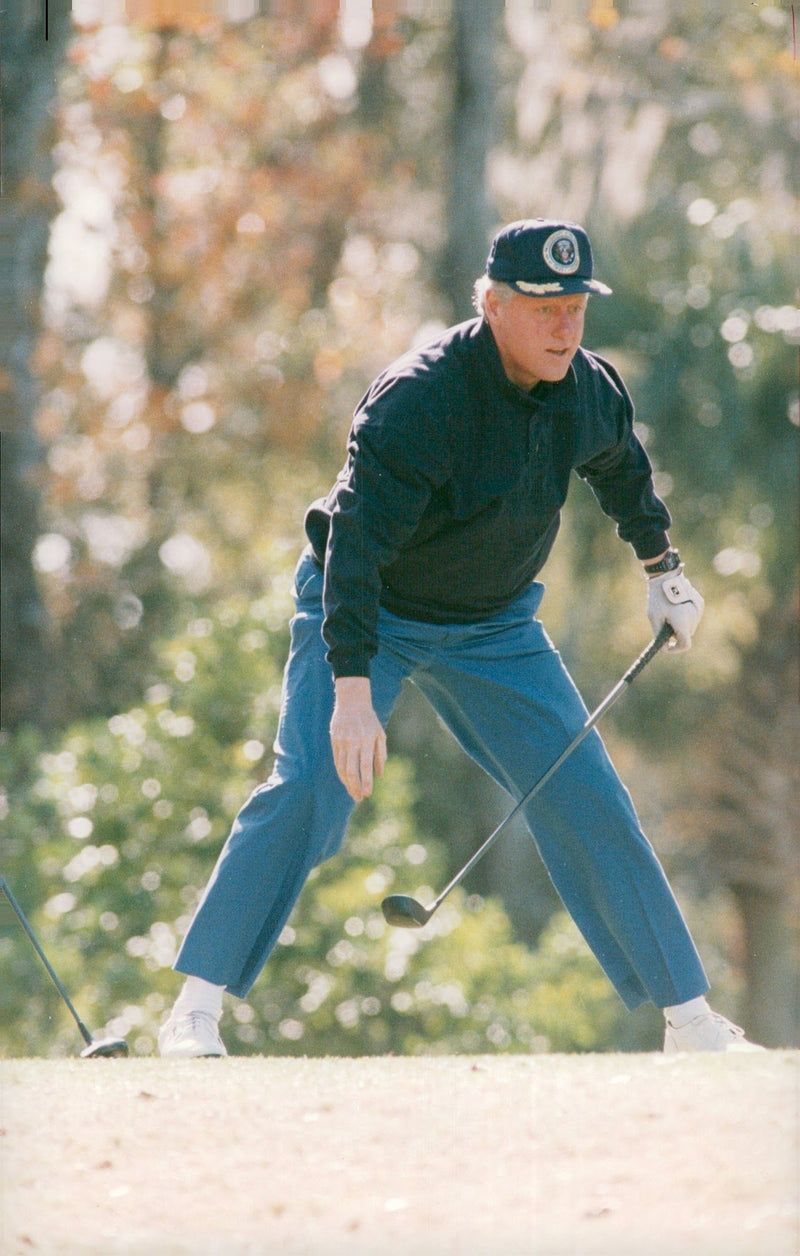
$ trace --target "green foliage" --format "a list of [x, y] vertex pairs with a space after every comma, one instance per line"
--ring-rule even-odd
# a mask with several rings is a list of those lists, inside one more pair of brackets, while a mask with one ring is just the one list
[[[179, 982], [169, 967], [236, 808], [265, 771], [266, 746], [274, 735], [280, 699], [279, 633], [265, 627], [282, 606], [279, 594], [248, 605], [231, 600], [187, 624], [184, 634], [160, 647], [160, 675], [138, 706], [108, 719], [76, 724], [50, 745], [28, 732], [3, 745], [5, 833], [2, 867], [87, 1024], [108, 1018], [108, 1031], [130, 1038], [134, 1052], [147, 1054]], [[265, 975], [231, 1013], [231, 1042], [240, 1053], [341, 1054], [605, 1049], [614, 1045], [624, 1011], [592, 957], [562, 915], [555, 918], [534, 953], [515, 941], [500, 904], [454, 893], [423, 931], [388, 929], [379, 906], [386, 892], [402, 890], [429, 899], [447, 874], [446, 851], [440, 839], [415, 831], [413, 776], [406, 761], [395, 757], [374, 798], [359, 809], [342, 854], [316, 870], [279, 942]], [[75, 1033], [26, 941], [10, 919], [0, 943], [10, 973], [1, 990], [4, 1053], [61, 1054], [75, 1048]]]

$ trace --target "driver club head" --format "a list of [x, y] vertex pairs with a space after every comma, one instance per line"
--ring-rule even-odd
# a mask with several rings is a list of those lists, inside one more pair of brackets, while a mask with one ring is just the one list
[[412, 897], [407, 895], [398, 894], [389, 896], [383, 900], [381, 905], [384, 916], [388, 923], [395, 926], [410, 928], [416, 928], [424, 926], [429, 920], [433, 913]]
[[129, 1053], [129, 1048], [127, 1043], [124, 1039], [110, 1037], [97, 1040], [93, 1040], [81, 1051], [81, 1058], [96, 1058], [127, 1057]]

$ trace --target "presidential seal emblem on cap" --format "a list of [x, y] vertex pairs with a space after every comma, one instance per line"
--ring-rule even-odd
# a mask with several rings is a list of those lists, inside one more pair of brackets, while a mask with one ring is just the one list
[[554, 232], [545, 240], [542, 251], [545, 262], [553, 270], [562, 275], [573, 274], [580, 268], [580, 254], [578, 242], [574, 233], [564, 227]]
[[593, 263], [591, 245], [585, 229], [576, 223], [538, 218], [520, 220], [505, 227], [494, 237], [487, 261], [486, 272], [488, 277], [504, 283], [522, 295], [537, 297], [585, 292], [606, 295], [611, 293], [610, 287], [593, 277]]

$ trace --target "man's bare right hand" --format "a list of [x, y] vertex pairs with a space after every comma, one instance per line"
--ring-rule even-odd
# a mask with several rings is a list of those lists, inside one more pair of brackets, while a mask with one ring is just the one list
[[385, 733], [372, 705], [370, 679], [365, 677], [339, 677], [335, 683], [336, 696], [330, 731], [334, 761], [338, 775], [356, 804], [372, 793], [374, 775], [383, 775], [387, 754]]

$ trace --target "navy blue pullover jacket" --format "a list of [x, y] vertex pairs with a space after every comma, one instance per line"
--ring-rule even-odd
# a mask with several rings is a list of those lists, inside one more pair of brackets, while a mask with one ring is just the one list
[[441, 624], [482, 621], [505, 608], [535, 580], [553, 546], [573, 469], [590, 484], [601, 506], [640, 559], [654, 558], [668, 547], [669, 512], [654, 492], [651, 463], [633, 430], [633, 406], [622, 379], [610, 362], [580, 348], [562, 382], [541, 382], [528, 393], [507, 378], [489, 324], [479, 317], [449, 329], [438, 339], [401, 357], [377, 378], [356, 409], [344, 467], [327, 497], [311, 504], [304, 524], [316, 558], [325, 570], [323, 631], [334, 676], [366, 676], [377, 647], [378, 605], [403, 618]]

